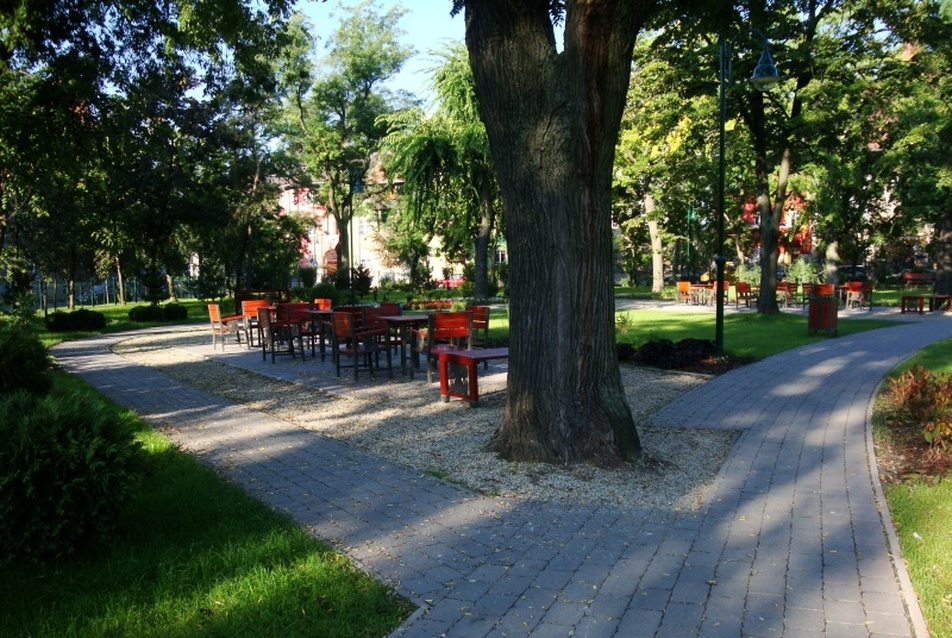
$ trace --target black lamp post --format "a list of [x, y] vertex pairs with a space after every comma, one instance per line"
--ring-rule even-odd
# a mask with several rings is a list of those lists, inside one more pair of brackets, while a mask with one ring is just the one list
[[[730, 78], [730, 61], [733, 39], [727, 41], [722, 34], [720, 40], [719, 99], [719, 171], [717, 225], [717, 245], [718, 253], [715, 259], [716, 267], [716, 307], [715, 350], [717, 356], [723, 356], [723, 341], [725, 290], [724, 291], [726, 258], [724, 254], [725, 183], [726, 165], [725, 149], [726, 107], [726, 91]], [[750, 32], [760, 37], [764, 43], [764, 49], [750, 81], [758, 90], [767, 91], [779, 81], [779, 75], [769, 51], [767, 38], [758, 30], [751, 28]]]

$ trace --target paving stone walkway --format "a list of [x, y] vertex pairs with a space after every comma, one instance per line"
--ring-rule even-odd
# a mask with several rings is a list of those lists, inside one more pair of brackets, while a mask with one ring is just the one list
[[687, 515], [648, 509], [558, 505], [484, 497], [218, 398], [111, 354], [109, 345], [129, 335], [110, 335], [62, 344], [53, 349], [59, 363], [152, 422], [167, 426], [178, 443], [276, 509], [286, 511], [317, 536], [329, 540], [359, 564], [419, 604], [421, 609], [392, 634], [400, 638], [567, 637], [861, 637], [927, 635], [902, 562], [877, 477], [867, 428], [874, 394], [886, 371], [928, 343], [952, 336], [952, 315], [923, 315], [901, 326], [830, 339], [778, 355], [717, 378], [688, 393], [652, 417], [657, 424], [672, 427], [732, 428], [743, 431], [700, 512]]

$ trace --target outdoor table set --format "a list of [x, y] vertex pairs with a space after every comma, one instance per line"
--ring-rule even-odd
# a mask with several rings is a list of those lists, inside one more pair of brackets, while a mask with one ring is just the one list
[[428, 383], [438, 372], [442, 399], [457, 396], [475, 404], [478, 400], [477, 364], [508, 358], [508, 348], [473, 348], [474, 336], [481, 334], [484, 344], [488, 339], [489, 307], [474, 305], [462, 311], [439, 311], [426, 314], [404, 314], [398, 304], [387, 303], [373, 306], [340, 306], [332, 309], [329, 300], [272, 303], [266, 300], [250, 299], [242, 302], [241, 312], [223, 317], [217, 304], [209, 304], [209, 315], [212, 325], [213, 347], [220, 341], [224, 350], [226, 336], [234, 335], [237, 342], [251, 348], [260, 347], [265, 360], [270, 353], [273, 364], [277, 355], [306, 358], [305, 352], [309, 348], [314, 358], [319, 348], [321, 362], [325, 360], [329, 346], [337, 377], [344, 368], [352, 368], [355, 382], [361, 369], [371, 374], [382, 367], [381, 355], [385, 356], [388, 377], [393, 378], [393, 352], [398, 352], [401, 373], [413, 377], [416, 370], [426, 367]]

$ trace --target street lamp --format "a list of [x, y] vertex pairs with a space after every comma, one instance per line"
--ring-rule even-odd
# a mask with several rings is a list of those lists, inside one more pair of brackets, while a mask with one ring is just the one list
[[[715, 259], [716, 267], [716, 306], [715, 351], [717, 356], [723, 356], [724, 305], [725, 299], [725, 270], [726, 258], [724, 254], [725, 183], [726, 165], [725, 149], [726, 107], [726, 93], [727, 85], [730, 80], [730, 62], [733, 39], [727, 41], [722, 34], [720, 38], [719, 99], [719, 171], [717, 225], [718, 240], [717, 241], [718, 253]], [[754, 33], [762, 39], [764, 44], [763, 52], [750, 81], [755, 88], [762, 91], [770, 90], [779, 80], [779, 75], [768, 48], [768, 42], [766, 36], [758, 30], [752, 28], [749, 33]]]

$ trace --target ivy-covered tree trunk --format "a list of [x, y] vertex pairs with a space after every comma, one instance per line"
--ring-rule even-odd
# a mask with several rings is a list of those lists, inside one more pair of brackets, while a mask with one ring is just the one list
[[610, 190], [615, 147], [628, 85], [634, 39], [655, 3], [632, 0], [566, 1], [563, 51], [557, 49], [547, 1], [517, 2], [511, 0], [466, 0], [466, 38], [483, 120], [486, 125], [501, 190], [510, 263], [510, 355], [506, 410], [488, 447], [506, 459], [608, 465], [635, 458], [642, 448], [621, 382], [614, 333], [613, 258], [610, 206]]

